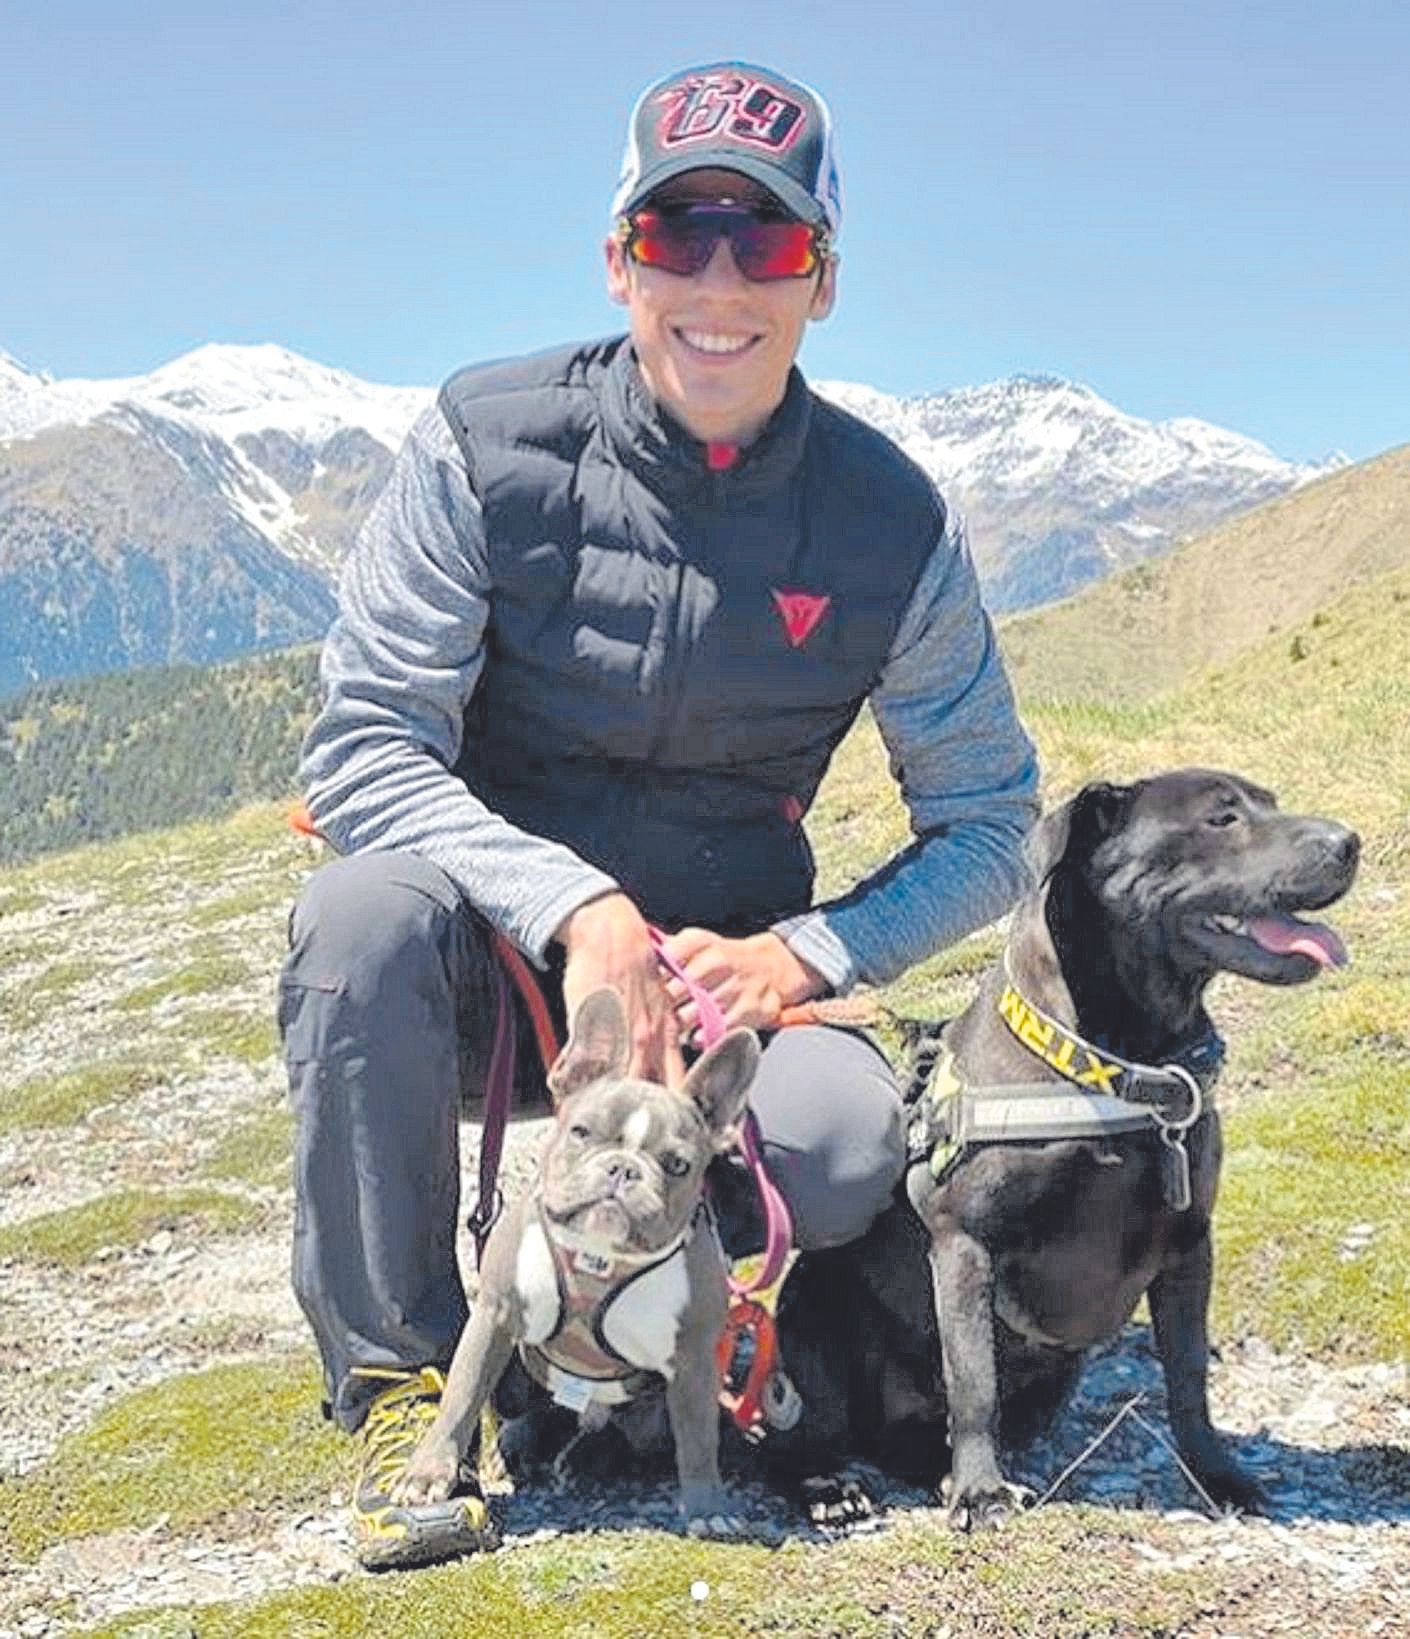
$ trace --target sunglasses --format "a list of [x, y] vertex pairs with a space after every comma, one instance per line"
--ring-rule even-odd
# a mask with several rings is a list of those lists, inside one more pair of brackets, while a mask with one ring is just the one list
[[619, 236], [626, 255], [639, 265], [685, 276], [700, 274], [708, 264], [718, 239], [727, 237], [734, 260], [746, 279], [759, 282], [806, 277], [817, 270], [827, 251], [825, 231], [792, 219], [765, 216], [743, 206], [708, 203], [640, 210], [620, 223]]

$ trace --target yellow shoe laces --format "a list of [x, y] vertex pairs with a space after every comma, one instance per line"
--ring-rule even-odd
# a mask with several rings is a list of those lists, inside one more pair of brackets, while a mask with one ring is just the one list
[[390, 1380], [391, 1385], [376, 1396], [370, 1407], [364, 1427], [364, 1442], [358, 1489], [369, 1483], [383, 1495], [404, 1470], [421, 1438], [436, 1417], [445, 1385], [444, 1375], [436, 1368], [427, 1366], [414, 1373], [385, 1368], [352, 1368], [352, 1376]]

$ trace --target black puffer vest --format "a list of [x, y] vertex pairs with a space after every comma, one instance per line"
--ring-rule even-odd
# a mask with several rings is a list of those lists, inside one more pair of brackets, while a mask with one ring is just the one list
[[616, 878], [649, 918], [671, 928], [694, 923], [737, 934], [808, 907], [814, 870], [801, 823], [833, 753], [875, 682], [945, 516], [928, 478], [885, 438], [810, 393], [797, 371], [767, 431], [723, 473], [709, 470], [704, 447], [661, 413], [643, 387], [630, 346], [622, 339], [461, 372], [442, 389], [441, 402], [483, 509], [492, 587], [485, 667], [468, 716], [459, 773], [490, 806], [527, 830], [561, 841]]

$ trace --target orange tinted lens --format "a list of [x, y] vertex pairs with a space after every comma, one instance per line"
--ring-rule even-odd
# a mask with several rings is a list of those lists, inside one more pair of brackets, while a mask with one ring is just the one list
[[802, 276], [812, 272], [817, 264], [814, 230], [805, 223], [764, 221], [742, 226], [730, 234], [732, 252], [743, 273], [752, 280], [769, 280]]
[[648, 210], [639, 212], [632, 220], [625, 247], [636, 263], [682, 275], [695, 275], [706, 267], [719, 237], [728, 237], [736, 263], [747, 279], [764, 281], [803, 276], [815, 270], [818, 260], [815, 231], [805, 223], [762, 219], [739, 208], [706, 206], [671, 212]]

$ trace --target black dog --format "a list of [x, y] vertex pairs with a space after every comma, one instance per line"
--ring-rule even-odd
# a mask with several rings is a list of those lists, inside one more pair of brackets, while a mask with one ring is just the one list
[[[781, 1356], [805, 1407], [799, 1424], [765, 1442], [776, 1471], [819, 1476], [853, 1454], [931, 1483], [947, 1471], [950, 1520], [961, 1528], [998, 1522], [1021, 1498], [1002, 1476], [997, 1449], [1036, 1435], [1062, 1405], [1088, 1347], [1115, 1335], [1148, 1293], [1177, 1447], [1206, 1490], [1219, 1502], [1255, 1509], [1259, 1490], [1228, 1454], [1208, 1417], [1206, 1315], [1211, 1283], [1210, 1221], [1220, 1161], [1219, 1119], [1204, 1099], [1223, 1053], [1201, 1001], [1207, 983], [1222, 970], [1271, 984], [1297, 984], [1346, 959], [1335, 933], [1294, 913], [1331, 904], [1351, 886], [1360, 846], [1356, 835], [1337, 823], [1279, 813], [1272, 794], [1230, 774], [1191, 768], [1125, 786], [1091, 785], [1040, 824], [1032, 844], [1040, 885], [1015, 911], [1004, 962], [986, 975], [974, 1003], [944, 1031], [944, 1062], [917, 1106], [906, 1191], [858, 1243], [799, 1259], [783, 1291], [779, 1315]], [[805, 1490], [817, 1519], [844, 1519], [870, 1507], [853, 1484], [819, 1479]]]

